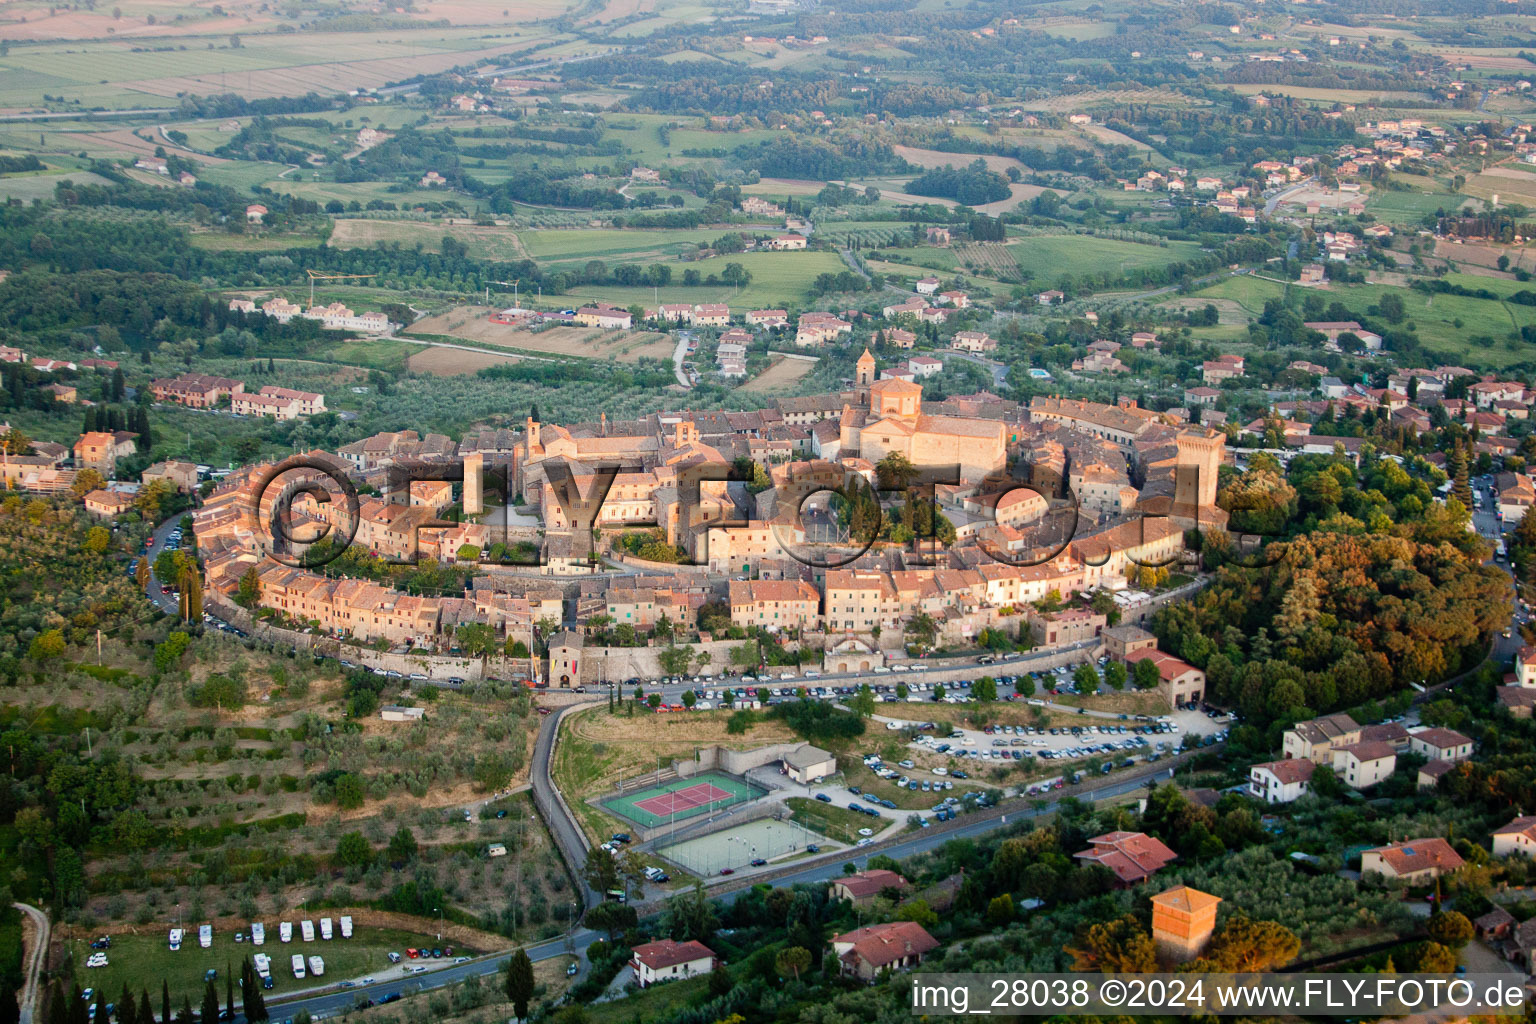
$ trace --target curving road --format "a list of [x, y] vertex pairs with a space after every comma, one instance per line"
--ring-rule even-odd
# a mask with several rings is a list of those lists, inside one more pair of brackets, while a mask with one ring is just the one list
[[569, 810], [553, 782], [551, 771], [555, 742], [561, 722], [566, 714], [593, 705], [595, 701], [562, 706], [546, 716], [537, 735], [530, 772], [531, 789], [536, 807], [544, 819], [583, 895], [586, 907], [594, 905], [603, 898], [586, 883], [582, 871], [590, 845], [579, 824]]
[[13, 903], [15, 907], [33, 921], [36, 935], [26, 966], [25, 978], [20, 994], [20, 1024], [32, 1024], [37, 1000], [39, 977], [45, 961], [50, 940], [50, 925], [48, 917], [39, 909], [24, 903]]

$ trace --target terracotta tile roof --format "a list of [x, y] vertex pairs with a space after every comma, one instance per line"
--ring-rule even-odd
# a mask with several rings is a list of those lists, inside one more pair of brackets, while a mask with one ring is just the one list
[[1076, 858], [1101, 864], [1109, 868], [1124, 882], [1135, 882], [1143, 880], [1177, 858], [1176, 854], [1159, 840], [1143, 833], [1117, 831], [1089, 839], [1090, 849], [1074, 854]]
[[1519, 816], [1501, 828], [1494, 829], [1493, 836], [1515, 834], [1522, 834], [1536, 841], [1536, 815]]
[[1384, 742], [1396, 744], [1406, 742], [1409, 738], [1409, 732], [1399, 723], [1390, 722], [1367, 726], [1361, 728], [1361, 742]]
[[1152, 903], [1187, 913], [1195, 913], [1221, 902], [1221, 898], [1184, 885], [1180, 885], [1151, 897]]
[[1254, 770], [1263, 769], [1269, 771], [1283, 784], [1287, 785], [1309, 781], [1317, 767], [1313, 761], [1303, 758], [1292, 758], [1253, 765]]
[[1455, 766], [1453, 763], [1439, 759], [1433, 759], [1426, 762], [1419, 770], [1419, 774], [1428, 776], [1434, 779], [1438, 779], [1454, 770]]
[[851, 949], [843, 955], [844, 959], [856, 957], [865, 961], [875, 968], [882, 968], [913, 954], [923, 955], [940, 944], [916, 922], [899, 921], [866, 926], [833, 938], [833, 944], [851, 943]]
[[833, 879], [833, 886], [840, 885], [848, 891], [853, 898], [875, 895], [887, 888], [904, 888], [908, 884], [904, 878], [894, 871], [882, 869], [876, 869], [850, 875]]
[[1379, 854], [1383, 862], [1398, 876], [1410, 874], [1437, 867], [1444, 871], [1451, 871], [1460, 868], [1465, 863], [1445, 839], [1438, 837], [1428, 837], [1364, 851]]
[[652, 970], [657, 970], [684, 964], [714, 956], [713, 950], [695, 940], [678, 942], [668, 939], [637, 945], [632, 950], [634, 958]]
[[1334, 753], [1346, 753], [1363, 763], [1371, 762], [1395, 756], [1396, 752], [1390, 743], [1379, 741], [1371, 741], [1335, 748]]
[[1470, 738], [1454, 730], [1437, 727], [1422, 730], [1412, 735], [1413, 739], [1430, 745], [1441, 750], [1449, 749], [1471, 743]]

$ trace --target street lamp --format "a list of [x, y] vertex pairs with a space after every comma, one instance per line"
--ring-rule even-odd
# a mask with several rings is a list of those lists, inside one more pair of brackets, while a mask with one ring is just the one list
[[437, 939], [440, 943], [442, 936], [441, 930], [443, 918], [441, 908], [434, 908], [434, 912], [438, 914], [439, 918], [439, 926], [437, 934]]

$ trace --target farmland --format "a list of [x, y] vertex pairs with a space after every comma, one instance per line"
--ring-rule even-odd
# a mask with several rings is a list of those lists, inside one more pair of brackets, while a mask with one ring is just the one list
[[790, 391], [794, 385], [814, 369], [817, 360], [813, 357], [780, 356], [770, 363], [769, 367], [738, 389], [746, 392], [769, 393]]
[[503, 261], [523, 259], [529, 255], [517, 234], [509, 228], [466, 224], [433, 223], [409, 220], [337, 219], [328, 243], [336, 248], [363, 248], [385, 244], [394, 244], [408, 247], [419, 246], [429, 252], [440, 252], [443, 237], [451, 237], [465, 244], [471, 254], [480, 259]]
[[1034, 236], [1012, 243], [1008, 247], [1020, 269], [1034, 280], [1051, 281], [1061, 274], [1076, 274], [1156, 267], [1197, 255], [1197, 247], [1188, 243], [1171, 243], [1166, 247], [1087, 236], [1046, 235]]
[[496, 310], [490, 307], [468, 306], [423, 319], [414, 324], [408, 334], [461, 340], [485, 347], [505, 348], [512, 351], [546, 355], [635, 362], [642, 358], [670, 358], [674, 346], [665, 336], [659, 333], [610, 331], [578, 327], [556, 327], [539, 331], [530, 331], [491, 322], [487, 316]]
[[429, 345], [406, 359], [406, 368], [413, 373], [424, 373], [442, 376], [453, 376], [471, 374], [486, 367], [511, 364], [521, 361], [517, 356], [506, 355]]

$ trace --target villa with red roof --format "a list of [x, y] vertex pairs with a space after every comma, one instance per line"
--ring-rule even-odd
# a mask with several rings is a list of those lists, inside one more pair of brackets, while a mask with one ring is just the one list
[[675, 980], [708, 973], [713, 969], [716, 959], [712, 949], [695, 940], [679, 942], [668, 939], [633, 946], [630, 966], [640, 987], [644, 988], [661, 981]]
[[1387, 878], [1413, 883], [1425, 882], [1458, 869], [1465, 863], [1444, 838], [1431, 837], [1403, 842], [1364, 851], [1361, 856], [1361, 875], [1380, 874]]
[[1105, 866], [1114, 873], [1122, 887], [1139, 884], [1177, 858], [1176, 854], [1158, 839], [1139, 832], [1116, 831], [1089, 839], [1090, 849], [1073, 854], [1076, 859]]
[[833, 953], [838, 957], [842, 974], [873, 983], [882, 971], [917, 966], [925, 954], [938, 947], [939, 943], [919, 923], [908, 921], [898, 921], [888, 923], [868, 925], [832, 938]]

